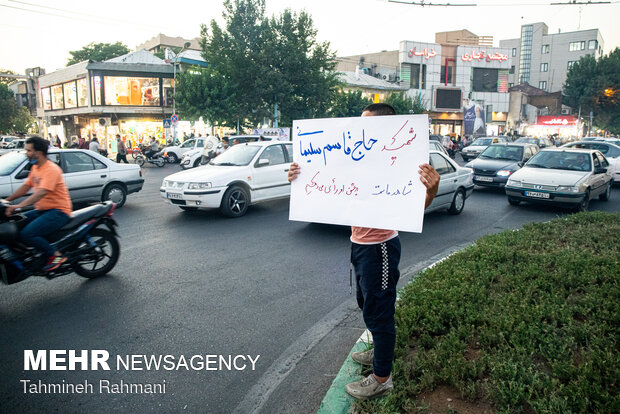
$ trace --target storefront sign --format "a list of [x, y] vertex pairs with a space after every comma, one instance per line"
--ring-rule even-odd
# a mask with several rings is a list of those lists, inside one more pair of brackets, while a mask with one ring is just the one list
[[573, 116], [538, 116], [538, 125], [553, 126], [569, 126], [577, 125], [577, 118]]
[[473, 49], [471, 54], [464, 53], [461, 57], [462, 61], [467, 62], [471, 62], [474, 60], [480, 61], [485, 60], [488, 62], [494, 61], [498, 61], [500, 62], [508, 60], [508, 55], [502, 54], [498, 52], [494, 53], [490, 53], [488, 54], [483, 50], [479, 52], [474, 52]]
[[423, 51], [416, 51], [416, 50], [415, 46], [414, 48], [409, 50], [408, 55], [408, 57], [415, 57], [413, 56], [423, 57], [427, 60], [432, 57], [436, 56], [438, 53], [433, 49], [435, 48], [430, 48], [430, 53], [426, 47]]

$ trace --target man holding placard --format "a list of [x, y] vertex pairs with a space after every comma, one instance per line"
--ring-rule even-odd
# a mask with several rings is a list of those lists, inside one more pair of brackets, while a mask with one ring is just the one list
[[[366, 399], [384, 395], [393, 388], [391, 375], [396, 336], [394, 317], [397, 285], [400, 274], [398, 269], [401, 249], [397, 229], [421, 232], [423, 212], [432, 202], [437, 192], [440, 176], [428, 162], [428, 122], [424, 116], [403, 116], [369, 120], [364, 117], [395, 115], [395, 110], [389, 105], [380, 103], [370, 105], [364, 109], [361, 120], [349, 119], [296, 121], [294, 125], [294, 143], [295, 159], [306, 163], [302, 177], [298, 162], [291, 163], [288, 176], [290, 182], [300, 178], [292, 187], [290, 219], [352, 225], [352, 237], [351, 262], [355, 270], [358, 306], [362, 309], [365, 324], [373, 336], [374, 350], [352, 354], [353, 359], [361, 364], [373, 366], [373, 373], [361, 380], [347, 385], [345, 390], [355, 398]], [[376, 226], [381, 228], [362, 227], [358, 224]], [[413, 178], [417, 171], [419, 181]]]

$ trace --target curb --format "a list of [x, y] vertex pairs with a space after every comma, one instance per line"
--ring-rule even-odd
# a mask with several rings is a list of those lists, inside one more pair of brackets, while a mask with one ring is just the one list
[[[345, 385], [358, 380], [362, 378], [361, 373], [362, 369], [361, 365], [353, 361], [351, 357], [352, 353], [366, 350], [372, 342], [372, 336], [368, 330], [365, 330], [354, 345], [326, 394], [316, 414], [343, 414], [348, 413], [355, 399], [346, 393], [345, 389]], [[448, 258], [456, 252], [452, 252], [427, 266], [417, 272], [414, 272], [407, 283], [410, 284], [416, 274], [420, 274]], [[397, 295], [397, 301], [399, 298], [400, 289]]]

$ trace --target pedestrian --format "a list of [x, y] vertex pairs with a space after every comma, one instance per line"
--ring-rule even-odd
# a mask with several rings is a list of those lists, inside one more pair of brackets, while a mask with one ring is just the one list
[[[394, 314], [396, 297], [396, 287], [400, 274], [398, 268], [401, 250], [399, 237], [397, 231], [358, 227], [352, 227], [351, 245], [351, 262], [355, 270], [358, 306], [362, 309], [365, 324], [373, 336], [374, 349], [368, 351], [352, 353], [352, 359], [363, 365], [372, 365], [373, 372], [362, 380], [346, 385], [346, 392], [358, 399], [366, 399], [386, 394], [393, 388], [392, 377], [392, 369], [396, 337]], [[437, 193], [440, 177], [433, 167], [428, 164], [423, 164], [419, 166], [420, 179], [426, 187], [425, 209], [429, 206]], [[362, 117], [371, 116], [396, 115], [394, 108], [384, 103], [378, 103], [367, 106], [362, 113]], [[300, 174], [300, 166], [296, 163], [291, 163], [287, 179], [292, 182]]]
[[88, 149], [93, 152], [98, 153], [99, 153], [100, 147], [98, 140], [95, 136], [91, 141]]
[[222, 146], [217, 149], [216, 153], [219, 155], [226, 151], [229, 147], [229, 138], [227, 137], [223, 137], [221, 141], [222, 142]]
[[117, 142], [117, 153], [116, 162], [119, 163], [123, 161], [128, 164], [127, 157], [126, 159], [127, 153], [127, 149], [125, 145], [125, 144], [121, 138], [120, 134], [116, 134]]

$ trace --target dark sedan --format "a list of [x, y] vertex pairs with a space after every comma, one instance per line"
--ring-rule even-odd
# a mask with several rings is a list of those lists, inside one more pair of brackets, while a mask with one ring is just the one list
[[491, 145], [484, 150], [479, 157], [474, 160], [469, 162], [466, 167], [472, 168], [474, 173], [473, 182], [475, 185], [498, 188], [503, 188], [511, 174], [520, 169], [523, 164], [539, 151], [538, 146], [531, 144], [524, 144], [512, 143], [510, 144], [495, 144]]

